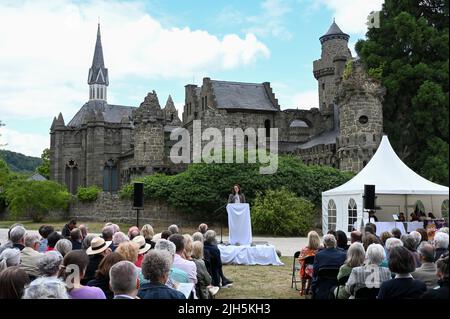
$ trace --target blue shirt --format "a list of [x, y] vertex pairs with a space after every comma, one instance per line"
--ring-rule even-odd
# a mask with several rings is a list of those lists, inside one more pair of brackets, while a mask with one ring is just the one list
[[140, 288], [138, 293], [138, 297], [142, 299], [186, 299], [184, 294], [174, 289], [170, 288], [165, 285], [158, 283], [145, 283]]
[[39, 252], [44, 253], [46, 251], [48, 244], [48, 240], [46, 239], [41, 239], [40, 243]]

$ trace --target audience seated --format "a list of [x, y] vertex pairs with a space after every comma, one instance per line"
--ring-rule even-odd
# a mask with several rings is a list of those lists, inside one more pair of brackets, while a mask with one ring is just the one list
[[50, 251], [43, 253], [39, 260], [37, 264], [38, 269], [41, 276], [57, 278], [63, 258], [61, 254], [57, 251]]
[[427, 232], [424, 228], [420, 228], [415, 230], [421, 235], [421, 242], [428, 242], [428, 237]]
[[437, 270], [436, 274], [438, 281], [439, 286], [434, 289], [430, 289], [423, 294], [421, 298], [426, 299], [449, 299], [449, 259], [448, 252], [439, 258], [436, 263]]
[[397, 247], [403, 246], [403, 242], [399, 239], [395, 237], [393, 237], [387, 239], [385, 245], [385, 258], [381, 264], [382, 267], [388, 268], [389, 252], [392, 248]]
[[82, 224], [77, 228], [79, 228], [82, 234], [82, 239], [84, 240], [88, 235], [88, 227], [86, 225]]
[[113, 299], [114, 294], [111, 290], [109, 285], [110, 281], [109, 273], [112, 266], [121, 261], [124, 261], [125, 259], [122, 255], [117, 252], [112, 252], [104, 257], [100, 263], [98, 268], [95, 274], [95, 278], [87, 282], [87, 286], [97, 287], [101, 289], [105, 295], [107, 299]]
[[140, 233], [138, 226], [137, 228], [137, 226], [133, 226], [129, 228], [128, 232], [128, 236], [131, 241], [134, 237], [135, 237], [141, 234]]
[[314, 257], [319, 249], [320, 245], [320, 239], [318, 234], [314, 231], [310, 231], [307, 236], [308, 242], [307, 246], [306, 246], [300, 250], [299, 261], [300, 268], [299, 273], [302, 283], [301, 295], [302, 295], [309, 291], [310, 287], [306, 287], [307, 283], [310, 284], [313, 276], [313, 265], [305, 263], [308, 257]]
[[91, 242], [90, 248], [87, 248], [86, 253], [88, 256], [88, 263], [87, 268], [84, 274], [84, 277], [80, 283], [85, 284], [91, 280], [95, 279], [95, 274], [98, 268], [100, 263], [105, 256], [112, 252], [109, 248], [111, 242], [106, 242], [103, 238], [99, 237], [94, 237]]
[[395, 278], [386, 281], [382, 283], [378, 295], [378, 299], [415, 299], [420, 297], [426, 290], [426, 286], [423, 282], [416, 280], [412, 277], [411, 273], [415, 271], [415, 264], [413, 256], [407, 248], [403, 247], [395, 247], [389, 250], [389, 268], [391, 272], [396, 274]]
[[[345, 263], [340, 267], [339, 272], [336, 279], [340, 280], [346, 277], [348, 278], [351, 273], [353, 268], [362, 266], [364, 262], [365, 258], [365, 253], [363, 245], [360, 243], [353, 243], [349, 248], [347, 252], [347, 257]], [[345, 289], [345, 282], [342, 285], [336, 288], [334, 292], [336, 299], [347, 299], [350, 297], [350, 293]]]
[[320, 250], [315, 256], [313, 267], [313, 278], [311, 287], [314, 299], [328, 299], [329, 297], [330, 290], [335, 283], [328, 280], [319, 278], [318, 274], [320, 269], [325, 268], [334, 268], [339, 269], [344, 263], [346, 258], [346, 254], [343, 250], [335, 248], [337, 244], [335, 238], [332, 234], [328, 234], [323, 237], [324, 249]]
[[[179, 283], [188, 283], [189, 279], [188, 274], [184, 271], [180, 269], [173, 266], [173, 259], [172, 262], [172, 267], [170, 273], [169, 278], [166, 284], [169, 288], [176, 288]], [[176, 247], [174, 243], [165, 239], [160, 239], [156, 242], [155, 249], [160, 250], [168, 251], [174, 260], [176, 253]], [[145, 283], [146, 279], [142, 276], [140, 277], [141, 283]]]
[[6, 248], [0, 255], [0, 271], [1, 271], [9, 267], [15, 266], [19, 266], [20, 262], [20, 250], [15, 248]]
[[0, 254], [4, 249], [9, 248], [14, 248], [13, 243], [11, 240], [11, 233], [12, 229], [13, 229], [17, 226], [22, 226], [23, 228], [23, 225], [18, 223], [12, 224], [9, 228], [7, 236], [7, 240], [4, 244], [0, 245]]
[[200, 232], [195, 232], [192, 236], [193, 241], [199, 241], [203, 243], [204, 239], [204, 235]]
[[381, 241], [373, 234], [369, 232], [366, 232], [363, 237], [363, 241], [362, 242], [365, 250], [372, 244], [379, 244]]
[[155, 245], [155, 243], [156, 242], [152, 241], [154, 235], [154, 231], [152, 226], [149, 224], [147, 224], [143, 226], [140, 233], [144, 238], [146, 243], [150, 245], [151, 249], [153, 249]]
[[448, 252], [449, 242], [449, 235], [444, 232], [439, 231], [437, 232], [436, 232], [433, 240], [433, 244], [435, 248], [435, 261], [437, 261], [441, 256], [442, 255]]
[[39, 260], [43, 254], [39, 252], [40, 246], [40, 239], [38, 234], [32, 233], [26, 233], [24, 242], [26, 247], [21, 251], [20, 256], [20, 268], [26, 272], [30, 279], [34, 279], [40, 275], [38, 265]]
[[151, 245], [147, 243], [144, 237], [140, 235], [138, 236], [136, 236], [132, 241], [137, 244], [138, 248], [138, 256], [137, 260], [135, 264], [137, 267], [141, 267], [142, 262], [145, 254], [151, 249]]
[[110, 251], [115, 251], [116, 247], [117, 248], [113, 243], [114, 228], [111, 223], [111, 225], [110, 225], [103, 227], [101, 237], [107, 242], [111, 242], [111, 245], [108, 247], [112, 250]]
[[394, 228], [391, 230], [391, 234], [394, 235], [392, 236], [398, 239], [400, 239], [402, 234], [401, 233], [400, 229], [396, 228]]
[[386, 232], [382, 232], [380, 235], [380, 236], [381, 243], [384, 247], [386, 243], [386, 240], [393, 237], [393, 235], [388, 231], [384, 231]]
[[403, 243], [403, 247], [405, 247], [411, 254], [413, 258], [415, 263], [415, 267], [419, 267], [421, 266], [420, 257], [418, 253], [416, 248], [417, 248], [418, 243], [417, 239], [410, 234], [405, 234], [403, 235], [402, 235], [401, 239]]
[[205, 263], [210, 274], [212, 278], [212, 285], [217, 287], [221, 287], [223, 288], [228, 287], [234, 282], [226, 277], [223, 273], [221, 257], [220, 251], [217, 246], [216, 235], [215, 231], [209, 230], [205, 233], [204, 250], [204, 257]]
[[26, 287], [22, 299], [69, 299], [69, 295], [65, 283], [59, 279], [55, 277], [40, 277], [30, 283], [29, 287]]
[[66, 283], [71, 299], [106, 299], [104, 292], [100, 288], [96, 287], [83, 286], [81, 283], [89, 263], [89, 258], [85, 251], [79, 250], [69, 252], [64, 258], [63, 263], [59, 276]]
[[137, 263], [139, 252], [139, 245], [136, 243], [132, 241], [127, 241], [129, 242], [124, 242], [120, 244], [116, 250], [119, 254], [120, 254], [127, 260], [135, 264]]
[[422, 242], [419, 246], [418, 251], [421, 261], [421, 267], [417, 268], [412, 274], [413, 278], [421, 281], [425, 283], [428, 289], [432, 289], [437, 286], [438, 279], [436, 276], [436, 269], [437, 271], [436, 265], [434, 262], [435, 249], [432, 245], [426, 242]]
[[354, 230], [356, 231], [352, 231], [350, 235], [351, 237], [351, 242], [352, 244], [356, 242], [358, 242], [362, 243], [362, 233], [360, 231]]
[[185, 245], [184, 238], [181, 234], [174, 233], [169, 237], [169, 241], [174, 242], [176, 249], [176, 251], [173, 262], [173, 266], [180, 269], [184, 271], [188, 274], [189, 281], [195, 284], [197, 283], [197, 271], [196, 266], [194, 262], [186, 259], [185, 252]]
[[168, 230], [166, 230], [162, 232], [160, 236], [161, 239], [165, 239], [167, 240], [172, 234], [172, 232]]
[[54, 230], [53, 226], [48, 225], [44, 225], [39, 228], [39, 234], [40, 234], [42, 238], [40, 241], [40, 245], [39, 252], [43, 253], [44, 252], [47, 250], [48, 242], [47, 237], [48, 239], [48, 235], [54, 232]]
[[339, 248], [345, 251], [345, 252], [349, 249], [348, 240], [346, 233], [340, 230], [339, 229], [336, 233], [337, 237], [336, 238], [337, 244], [337, 248]]
[[82, 249], [82, 233], [80, 229], [78, 228], [73, 228], [70, 235], [70, 240], [72, 244], [72, 250], [78, 250]]
[[72, 244], [70, 240], [63, 238], [65, 239], [61, 239], [57, 242], [55, 246], [55, 250], [60, 252], [63, 257], [72, 250]]
[[114, 295], [113, 299], [138, 299], [137, 295], [140, 284], [138, 278], [140, 270], [132, 263], [126, 260], [122, 260], [112, 265], [109, 271], [109, 278], [111, 290], [112, 290]]
[[169, 226], [167, 230], [171, 232], [171, 234], [178, 234], [179, 232], [179, 227], [177, 225], [173, 224]]
[[198, 232], [199, 232], [203, 235], [205, 234], [208, 229], [208, 225], [204, 223], [201, 223], [198, 228]]
[[46, 251], [53, 251], [56, 244], [59, 240], [64, 238], [63, 236], [56, 232], [52, 232], [52, 233], [48, 235], [47, 240], [48, 240], [47, 244], [47, 248]]
[[120, 232], [116, 232], [113, 236], [113, 237], [112, 241], [113, 243], [117, 248], [122, 242], [126, 242], [129, 241], [129, 237], [124, 233], [119, 231]]
[[8, 241], [2, 245], [0, 247], [0, 252], [1, 254], [3, 250], [10, 248], [15, 248], [21, 251], [24, 247], [24, 238], [26, 233], [26, 229], [20, 224], [15, 224], [13, 225], [12, 225], [8, 232]]
[[12, 266], [0, 272], [0, 299], [20, 299], [22, 298], [25, 286], [30, 283], [29, 277], [25, 271], [17, 266]]
[[149, 282], [141, 285], [137, 296], [142, 299], [186, 299], [183, 293], [169, 287], [165, 284], [168, 280], [173, 258], [169, 252], [155, 249], [149, 251], [144, 258], [142, 265], [142, 271], [144, 276]]
[[83, 251], [87, 251], [87, 249], [91, 246], [91, 242], [93, 238], [94, 238], [98, 236], [91, 234], [89, 234], [84, 237], [82, 244], [82, 249]]
[[346, 291], [351, 295], [350, 299], [353, 299], [357, 291], [362, 288], [380, 288], [381, 284], [391, 278], [391, 274], [389, 270], [379, 266], [385, 257], [385, 252], [383, 248], [380, 244], [371, 244], [366, 251], [366, 260], [363, 266], [353, 268], [345, 287]]
[[416, 250], [417, 248], [421, 242], [422, 240], [422, 235], [417, 231], [413, 231], [408, 234], [413, 237], [415, 239], [416, 243]]
[[203, 259], [204, 250], [204, 246], [202, 241], [194, 241], [192, 245], [192, 258], [197, 268], [197, 274], [196, 295], [201, 299], [210, 299], [218, 291], [218, 287], [214, 287], [211, 285], [212, 279], [210, 275], [207, 270], [205, 263]]

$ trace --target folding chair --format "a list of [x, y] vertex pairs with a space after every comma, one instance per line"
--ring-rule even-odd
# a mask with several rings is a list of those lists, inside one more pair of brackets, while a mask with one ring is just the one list
[[295, 288], [298, 292], [299, 290], [297, 287], [297, 282], [301, 282], [301, 280], [297, 278], [297, 275], [300, 269], [300, 265], [298, 261], [298, 259], [300, 255], [300, 251], [296, 251], [294, 254], [293, 259], [292, 271], [291, 282], [291, 290], [295, 285]]
[[[312, 277], [306, 275], [300, 280], [302, 281], [302, 285], [300, 294], [301, 296], [306, 295], [308, 295], [310, 291], [312, 279]], [[309, 256], [304, 259], [304, 267], [306, 267], [309, 265], [313, 265], [315, 256]]]
[[335, 267], [324, 267], [319, 269], [317, 276], [317, 280], [315, 284], [315, 288], [313, 292], [313, 299], [330, 299], [330, 292], [332, 288], [337, 286], [338, 283], [337, 276], [339, 272], [339, 268]]

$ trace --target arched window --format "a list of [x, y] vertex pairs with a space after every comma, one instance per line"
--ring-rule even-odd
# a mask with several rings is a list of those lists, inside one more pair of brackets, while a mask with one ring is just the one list
[[76, 194], [78, 185], [78, 164], [74, 160], [70, 160], [66, 163], [65, 172], [65, 183], [69, 192], [72, 194]]
[[270, 138], [270, 131], [271, 125], [270, 120], [266, 119], [268, 120], [265, 120], [264, 125], [266, 132], [266, 138]]
[[336, 230], [336, 217], [337, 219], [336, 210], [336, 205], [334, 201], [332, 200], [331, 199], [328, 203], [328, 230]]
[[349, 232], [353, 231], [354, 227], [355, 222], [356, 224], [357, 218], [357, 205], [354, 199], [352, 197], [349, 201], [348, 206], [348, 232]]
[[448, 224], [449, 220], [449, 200], [447, 199], [443, 201], [441, 207], [441, 212], [442, 218], [444, 218]]
[[118, 170], [117, 166], [114, 162], [114, 161], [110, 159], [105, 164], [103, 174], [103, 191], [113, 193], [117, 192], [118, 188]]

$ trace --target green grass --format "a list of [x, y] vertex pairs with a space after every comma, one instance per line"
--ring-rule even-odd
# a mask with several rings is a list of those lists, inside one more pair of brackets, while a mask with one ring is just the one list
[[223, 270], [226, 277], [234, 280], [232, 288], [221, 289], [216, 296], [216, 299], [303, 299], [295, 289], [291, 289], [292, 257], [280, 257], [285, 266], [266, 266], [224, 265]]

